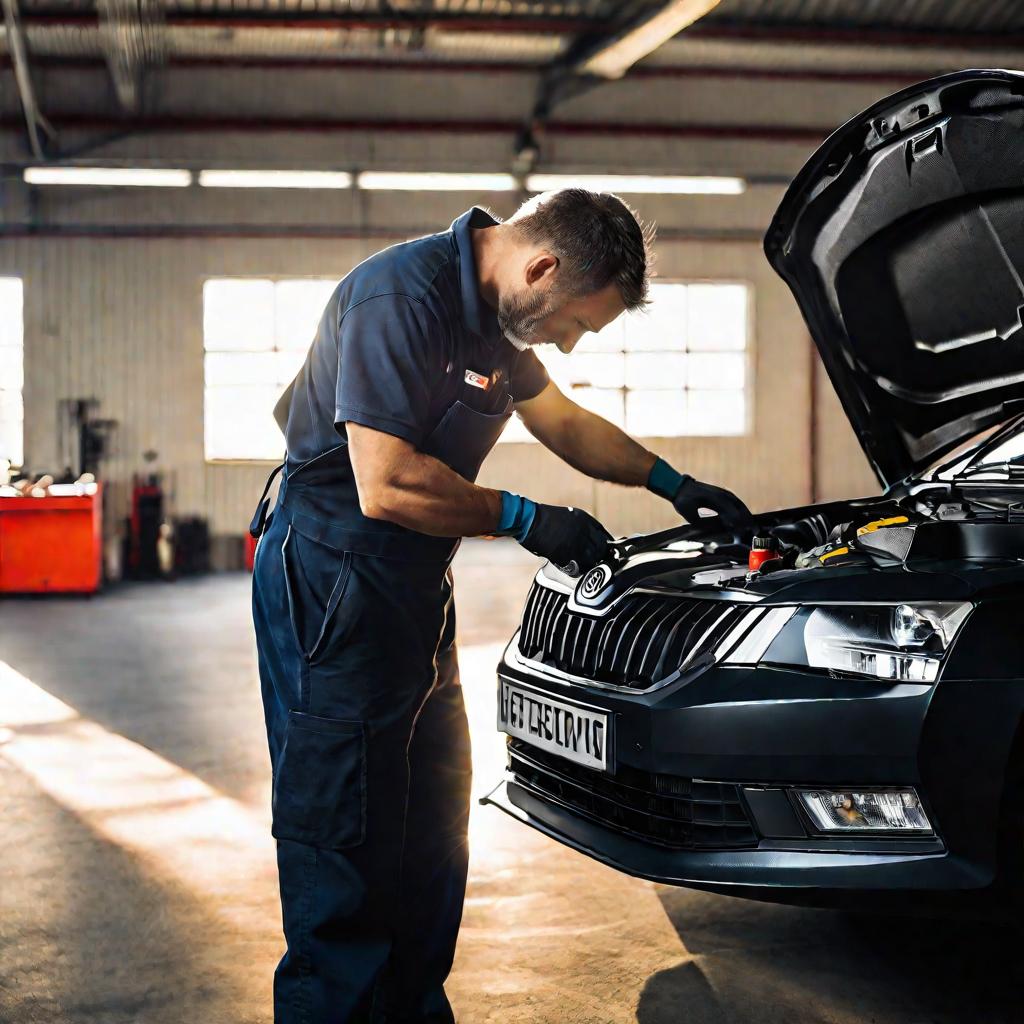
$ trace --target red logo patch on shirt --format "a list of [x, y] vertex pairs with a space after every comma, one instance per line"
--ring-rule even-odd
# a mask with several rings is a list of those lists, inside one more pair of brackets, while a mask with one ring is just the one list
[[491, 378], [467, 369], [464, 378], [466, 383], [485, 391], [489, 390], [491, 383]]

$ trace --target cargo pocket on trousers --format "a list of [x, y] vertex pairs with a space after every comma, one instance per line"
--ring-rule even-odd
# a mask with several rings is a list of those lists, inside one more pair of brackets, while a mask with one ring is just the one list
[[366, 793], [366, 746], [364, 723], [317, 716], [289, 710], [285, 739], [276, 770], [272, 798], [272, 836], [325, 848], [341, 849], [358, 845], [365, 839]]
[[290, 524], [282, 548], [283, 571], [293, 634], [297, 647], [306, 660], [313, 661], [322, 650], [328, 638], [351, 572], [351, 553], [330, 546], [307, 536]]

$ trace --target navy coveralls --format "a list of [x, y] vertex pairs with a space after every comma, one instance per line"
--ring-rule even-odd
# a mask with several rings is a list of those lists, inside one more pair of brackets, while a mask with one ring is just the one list
[[400, 436], [472, 481], [511, 414], [512, 403], [539, 394], [548, 377], [534, 354], [517, 352], [502, 336], [495, 316], [480, 296], [469, 230], [496, 222], [476, 207], [454, 221], [450, 230], [389, 248], [356, 267], [339, 285], [328, 304], [306, 362], [277, 409], [288, 444], [275, 511], [267, 518], [265, 494], [253, 522], [258, 542], [253, 581], [253, 611], [273, 780], [272, 809], [287, 950], [275, 972], [274, 1000], [276, 1024], [348, 1024], [352, 1022], [452, 1022], [453, 1016], [443, 988], [454, 954], [466, 883], [470, 744], [458, 673], [450, 564], [459, 540], [433, 537], [362, 515], [346, 445], [346, 421]]

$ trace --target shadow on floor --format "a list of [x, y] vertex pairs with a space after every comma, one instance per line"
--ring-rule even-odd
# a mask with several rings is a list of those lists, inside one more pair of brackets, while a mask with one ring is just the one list
[[638, 1024], [827, 1024], [962, 1024], [979, 1020], [989, 1024], [1019, 1024], [1024, 1021], [1022, 937], [1010, 928], [989, 923], [884, 917], [776, 906], [665, 887], [658, 894], [691, 959], [653, 975], [645, 982], [636, 1011]]

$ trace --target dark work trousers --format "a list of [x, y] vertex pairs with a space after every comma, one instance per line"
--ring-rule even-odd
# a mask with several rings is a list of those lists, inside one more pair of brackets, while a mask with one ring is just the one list
[[463, 905], [468, 859], [467, 832], [471, 773], [470, 742], [458, 671], [451, 571], [445, 559], [419, 562], [341, 550], [316, 539], [279, 506], [258, 544], [254, 568], [253, 610], [273, 779], [273, 833], [276, 838], [286, 950], [274, 976], [275, 1024], [343, 1024], [454, 1021], [443, 986], [451, 967]]

